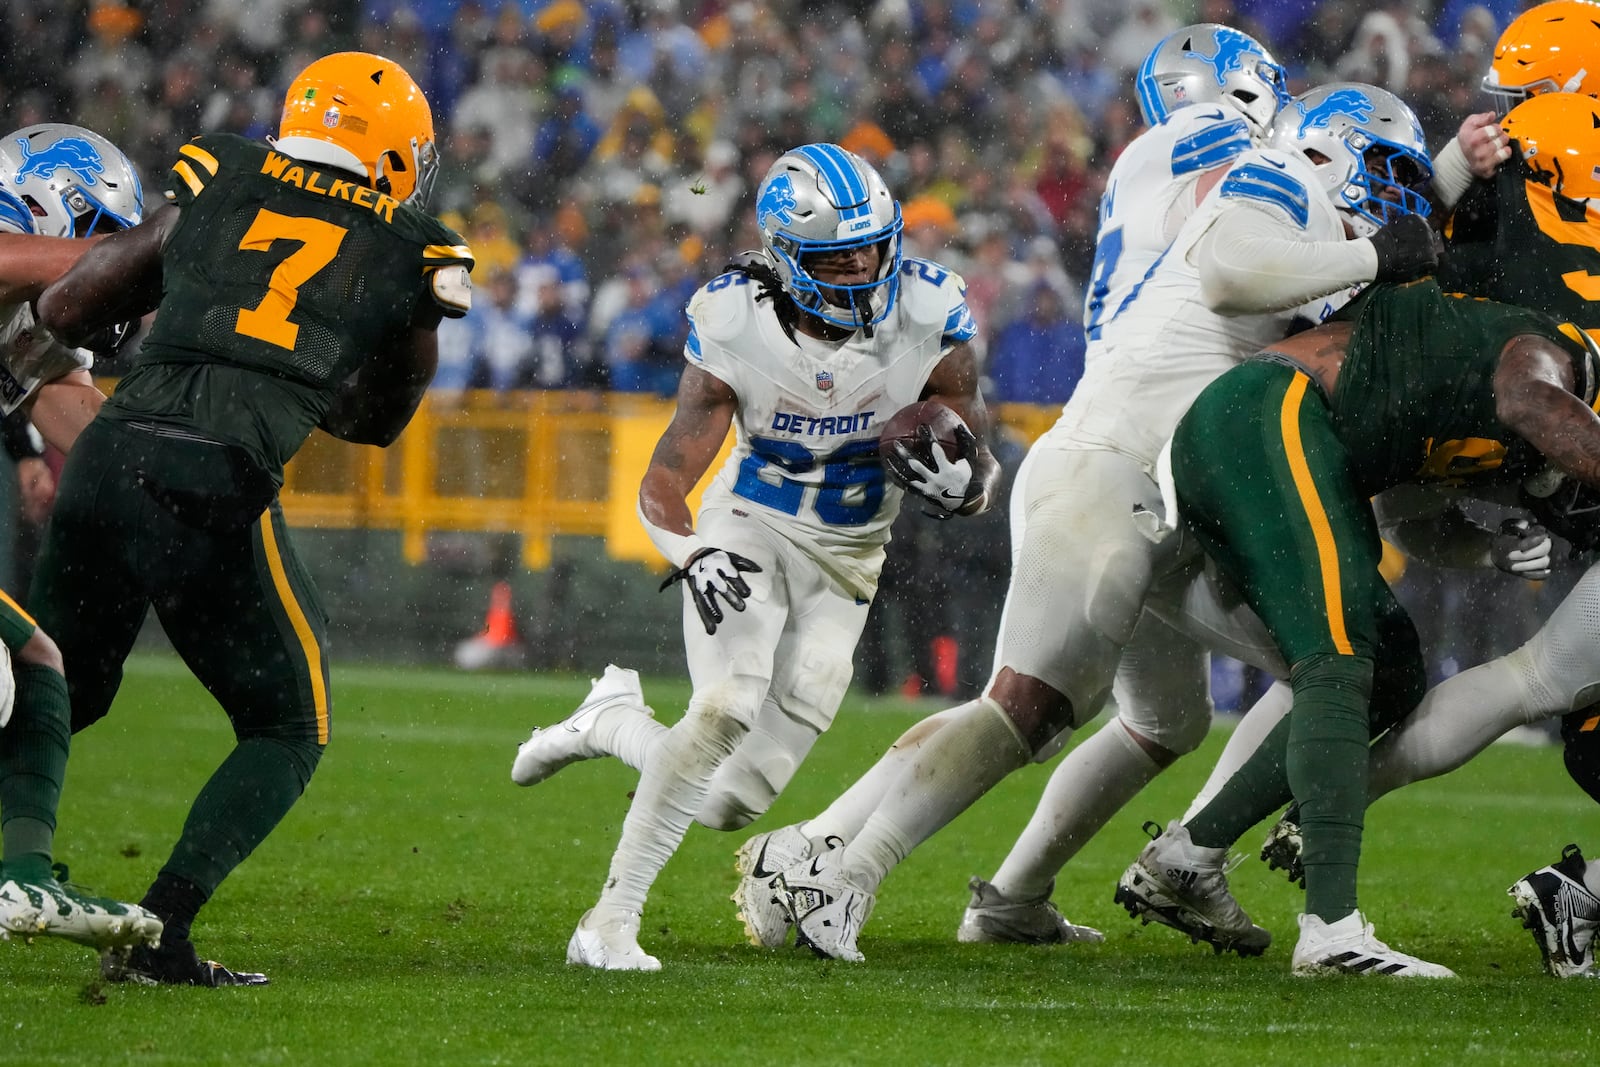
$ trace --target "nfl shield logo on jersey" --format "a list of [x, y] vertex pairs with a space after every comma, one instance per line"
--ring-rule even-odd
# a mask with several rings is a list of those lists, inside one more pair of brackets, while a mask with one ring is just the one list
[[818, 371], [815, 377], [816, 383], [818, 389], [825, 392], [832, 389], [834, 382], [831, 371]]

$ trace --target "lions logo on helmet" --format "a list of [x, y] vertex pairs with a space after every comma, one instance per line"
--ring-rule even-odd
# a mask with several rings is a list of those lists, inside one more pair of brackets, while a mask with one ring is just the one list
[[403, 68], [387, 58], [360, 51], [330, 54], [309, 64], [292, 82], [287, 92], [275, 148], [302, 161], [340, 168], [364, 176], [377, 191], [420, 207], [425, 207], [437, 172], [438, 161], [431, 110], [420, 88]]
[[1243, 116], [1258, 136], [1265, 132], [1280, 107], [1288, 100], [1286, 72], [1254, 38], [1238, 30], [1210, 22], [1183, 27], [1164, 38], [1144, 60], [1136, 76], [1137, 97], [1145, 123], [1155, 125], [1180, 108], [1197, 103], [1227, 103]]
[[1370, 120], [1375, 108], [1373, 101], [1362, 92], [1351, 88], [1344, 88], [1331, 91], [1308, 103], [1305, 99], [1294, 101], [1293, 106], [1300, 116], [1298, 130], [1301, 137], [1311, 130], [1328, 129], [1337, 118], [1346, 117], [1358, 123], [1364, 123]]
[[47, 123], [26, 127], [0, 139], [0, 226], [16, 232], [62, 237], [80, 237], [126, 229], [135, 225], [142, 219], [142, 188], [136, 172], [124, 154], [102, 136], [80, 127], [61, 123]]
[[1482, 83], [1483, 90], [1495, 98], [1497, 110], [1503, 117], [1524, 98], [1551, 93], [1579, 93], [1592, 96], [1600, 94], [1600, 6], [1588, 0], [1552, 0], [1524, 11], [1511, 21], [1498, 39], [1489, 70]]
[[1377, 87], [1355, 83], [1334, 83], [1302, 93], [1278, 114], [1267, 141], [1274, 148], [1305, 155], [1313, 163], [1327, 193], [1359, 236], [1367, 236], [1405, 213], [1427, 216], [1431, 209], [1422, 189], [1433, 173], [1419, 121], [1399, 98]]
[[[809, 144], [786, 153], [775, 162], [758, 189], [756, 213], [765, 256], [788, 294], [801, 309], [831, 324], [849, 329], [869, 329], [888, 316], [897, 301], [901, 260], [901, 211], [876, 170], [863, 159], [834, 144]], [[881, 247], [880, 266], [871, 280], [857, 284], [829, 284], [816, 279], [807, 268], [811, 256], [872, 246]]]

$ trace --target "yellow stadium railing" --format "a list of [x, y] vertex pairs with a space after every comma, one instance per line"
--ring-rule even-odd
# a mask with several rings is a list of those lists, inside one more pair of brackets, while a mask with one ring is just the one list
[[[610, 556], [659, 563], [635, 516], [636, 490], [651, 453], [672, 412], [672, 401], [656, 397], [575, 391], [429, 395], [401, 439], [388, 450], [349, 445], [317, 432], [287, 469], [282, 501], [288, 521], [299, 526], [397, 530], [408, 562], [424, 562], [429, 534], [435, 531], [509, 532], [520, 537], [523, 563], [532, 570], [549, 566], [554, 538], [565, 535], [604, 536]], [[1030, 442], [1053, 422], [1060, 409], [1001, 404], [995, 415]]]

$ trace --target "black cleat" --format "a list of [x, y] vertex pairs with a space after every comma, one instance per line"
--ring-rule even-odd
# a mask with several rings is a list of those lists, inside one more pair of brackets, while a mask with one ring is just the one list
[[101, 968], [103, 976], [110, 981], [154, 985], [184, 985], [210, 987], [241, 986], [265, 986], [269, 981], [265, 974], [253, 972], [235, 972], [214, 961], [200, 959], [192, 942], [186, 939], [164, 939], [159, 948], [139, 946], [124, 954], [111, 952], [102, 956]]

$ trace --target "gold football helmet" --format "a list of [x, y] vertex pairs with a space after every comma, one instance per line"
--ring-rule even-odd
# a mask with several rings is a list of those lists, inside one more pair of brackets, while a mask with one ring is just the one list
[[431, 110], [420, 88], [401, 66], [386, 58], [363, 52], [333, 53], [311, 63], [294, 79], [287, 92], [276, 144], [286, 153], [307, 161], [352, 169], [364, 174], [377, 190], [402, 201], [425, 207], [438, 167]]
[[1507, 26], [1497, 42], [1488, 75], [1483, 79], [1483, 89], [1497, 100], [1497, 109], [1503, 116], [1520, 101], [1534, 95], [1559, 92], [1593, 95], [1600, 92], [1600, 4], [1586, 0], [1552, 0], [1524, 11]]
[[1592, 97], [1569, 93], [1545, 93], [1528, 99], [1517, 105], [1500, 123], [1506, 135], [1517, 142], [1523, 157], [1535, 172], [1546, 178], [1554, 192], [1573, 199], [1600, 197], [1600, 102]]

